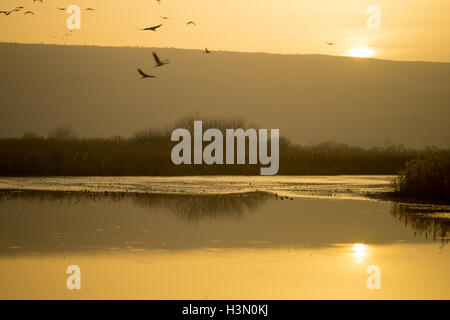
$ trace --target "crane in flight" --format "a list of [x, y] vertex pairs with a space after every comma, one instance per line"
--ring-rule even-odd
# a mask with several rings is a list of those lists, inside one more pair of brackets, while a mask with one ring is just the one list
[[156, 32], [158, 28], [159, 28], [164, 24], [159, 24], [159, 25], [148, 27], [140, 30], [146, 31], [151, 30], [151, 31], [155, 31]]
[[158, 56], [154, 51], [152, 54], [156, 63], [157, 64], [153, 67], [159, 67], [164, 65], [169, 64], [169, 60], [161, 61]]
[[141, 81], [142, 79], [151, 78], [156, 78], [156, 76], [147, 74], [139, 68], [137, 70], [138, 72], [141, 76]]

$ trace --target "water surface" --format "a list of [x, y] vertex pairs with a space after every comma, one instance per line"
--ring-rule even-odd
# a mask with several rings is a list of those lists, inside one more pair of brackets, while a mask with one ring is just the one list
[[[75, 298], [216, 299], [323, 299], [450, 298], [450, 252], [447, 244], [450, 234], [449, 208], [445, 206], [377, 201], [365, 197], [364, 193], [389, 189], [389, 178], [376, 176], [342, 177], [243, 177], [159, 178], [1, 178], [0, 185], [4, 190], [0, 195], [0, 298], [71, 299]], [[66, 290], [66, 267], [74, 264], [80, 266], [82, 273], [82, 290]], [[372, 264], [381, 268], [382, 290], [368, 290], [366, 283], [368, 276], [366, 270]]]

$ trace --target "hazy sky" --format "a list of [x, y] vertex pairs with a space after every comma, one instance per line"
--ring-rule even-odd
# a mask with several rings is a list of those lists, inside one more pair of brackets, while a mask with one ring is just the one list
[[[450, 61], [450, 17], [450, 0], [444, 0], [286, 0], [279, 1], [269, 0], [161, 0], [161, 5], [154, 0], [44, 0], [43, 4], [29, 0], [1, 0], [0, 10], [10, 10], [21, 4], [24, 11], [0, 16], [0, 42], [46, 43], [67, 44], [191, 48], [216, 50], [285, 53], [347, 55], [355, 54], [355, 48], [361, 47], [356, 53], [368, 54], [378, 58], [401, 60]], [[63, 37], [68, 31], [65, 23], [70, 14], [55, 8], [78, 4], [80, 8], [93, 7], [95, 11], [81, 11], [81, 29]], [[370, 15], [365, 12], [370, 5], [378, 5], [381, 10], [381, 29], [368, 29], [366, 22]], [[137, 30], [141, 28], [161, 24], [165, 24], [157, 32]], [[186, 25], [188, 20], [194, 20], [198, 26]], [[32, 10], [35, 15], [24, 15], [25, 10]], [[163, 20], [160, 16], [168, 16], [170, 20]], [[334, 42], [332, 46], [325, 43]]]

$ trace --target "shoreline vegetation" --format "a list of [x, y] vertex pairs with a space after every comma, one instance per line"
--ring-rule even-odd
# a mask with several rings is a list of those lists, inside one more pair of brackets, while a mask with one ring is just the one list
[[[172, 148], [177, 143], [170, 140], [171, 132], [177, 128], [186, 128], [192, 132], [194, 120], [199, 120], [192, 115], [179, 120], [169, 127], [157, 130], [151, 129], [137, 132], [130, 137], [90, 138], [78, 138], [69, 127], [59, 127], [45, 137], [28, 132], [19, 138], [0, 138], [0, 176], [173, 176], [196, 175], [259, 175], [260, 165], [178, 165], [173, 164], [170, 157]], [[280, 164], [279, 175], [292, 175], [395, 174], [399, 176], [393, 181], [394, 192], [390, 196], [401, 197], [411, 197], [421, 199], [450, 200], [450, 150], [429, 147], [423, 150], [408, 149], [401, 145], [390, 145], [383, 147], [366, 148], [349, 146], [343, 143], [329, 142], [314, 145], [304, 146], [294, 144], [284, 137], [280, 137]], [[203, 128], [216, 128], [223, 131], [227, 128], [257, 128], [243, 119], [232, 119], [215, 118], [203, 120]]]
[[393, 184], [396, 195], [416, 198], [421, 199], [428, 199], [450, 201], [450, 159], [449, 152], [443, 151], [429, 154], [422, 158], [414, 159], [407, 162], [404, 167], [399, 172], [398, 177], [394, 179]]

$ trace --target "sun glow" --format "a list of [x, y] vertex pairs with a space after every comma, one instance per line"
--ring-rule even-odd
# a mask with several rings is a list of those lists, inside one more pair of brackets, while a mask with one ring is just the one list
[[357, 261], [361, 261], [364, 260], [365, 255], [366, 257], [367, 246], [361, 243], [355, 243], [353, 247], [352, 248], [353, 254]]
[[353, 57], [364, 58], [372, 57], [373, 55], [373, 51], [367, 47], [363, 46], [358, 46], [353, 48], [348, 52], [347, 56]]

